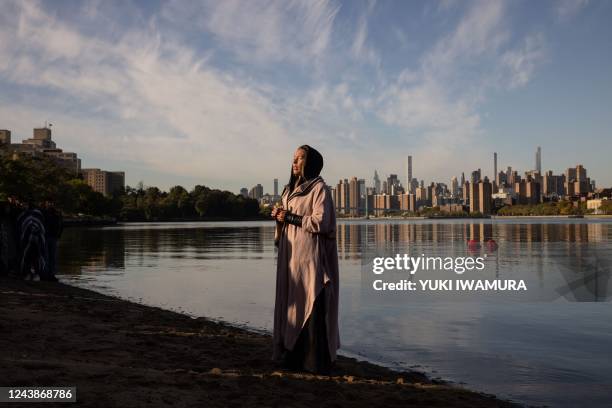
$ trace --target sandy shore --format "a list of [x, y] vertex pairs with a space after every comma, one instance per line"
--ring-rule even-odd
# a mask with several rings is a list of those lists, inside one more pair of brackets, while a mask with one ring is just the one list
[[[401, 373], [341, 356], [331, 376], [319, 376], [280, 370], [270, 361], [271, 338], [200, 318], [196, 319], [173, 312], [137, 304], [66, 285], [41, 282], [25, 282], [0, 277], [0, 386], [77, 386], [77, 406], [110, 407], [171, 406], [268, 407], [396, 407], [510, 407], [517, 406], [490, 396], [431, 381], [422, 374], [410, 372]], [[40, 404], [46, 408], [54, 404]]]

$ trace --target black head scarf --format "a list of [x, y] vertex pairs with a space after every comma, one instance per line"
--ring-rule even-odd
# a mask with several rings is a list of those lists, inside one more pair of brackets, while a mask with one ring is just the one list
[[[303, 145], [298, 148], [304, 150], [306, 154], [305, 161], [304, 172], [304, 181], [308, 181], [318, 177], [323, 167], [323, 157], [317, 150], [312, 147], [308, 145]], [[292, 169], [290, 173], [289, 187], [290, 191], [294, 189], [296, 180], [299, 177], [294, 175]]]

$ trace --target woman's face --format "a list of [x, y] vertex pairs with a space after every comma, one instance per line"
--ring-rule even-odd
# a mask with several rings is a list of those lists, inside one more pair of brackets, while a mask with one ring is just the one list
[[292, 169], [293, 175], [298, 176], [302, 176], [305, 164], [306, 156], [306, 152], [302, 149], [298, 148], [295, 153], [294, 155]]

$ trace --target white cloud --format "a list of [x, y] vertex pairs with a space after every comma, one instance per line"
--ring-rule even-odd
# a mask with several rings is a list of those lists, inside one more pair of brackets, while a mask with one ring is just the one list
[[440, 0], [438, 3], [438, 11], [443, 12], [450, 10], [456, 7], [460, 2], [456, 0]]
[[462, 64], [470, 65], [477, 58], [493, 54], [509, 39], [509, 32], [504, 25], [504, 3], [499, 0], [475, 2], [453, 31], [439, 41], [430, 52], [425, 55], [422, 62], [423, 69], [426, 74], [446, 76], [455, 74]]
[[502, 64], [507, 68], [507, 75], [504, 75], [508, 87], [513, 88], [523, 86], [527, 84], [531, 78], [537, 66], [539, 66], [545, 57], [544, 37], [540, 34], [538, 35], [529, 36], [525, 38], [523, 47], [507, 51], [501, 57]]
[[477, 157], [487, 157], [486, 149], [478, 142], [486, 137], [481, 128], [480, 109], [489, 90], [500, 88], [514, 88], [525, 85], [529, 81], [544, 55], [544, 37], [538, 34], [527, 37], [519, 48], [510, 47], [511, 34], [505, 23], [507, 17], [503, 1], [482, 1], [473, 3], [454, 29], [442, 37], [423, 55], [419, 69], [407, 69], [401, 72], [396, 81], [390, 83], [379, 96], [377, 114], [386, 124], [402, 129], [406, 136], [406, 149], [410, 149], [415, 157], [426, 158], [428, 171], [432, 176], [451, 175], [457, 171], [459, 163], [465, 163], [468, 157], [475, 158], [470, 163], [478, 163]]
[[181, 25], [192, 23], [199, 29], [212, 33], [226, 49], [231, 50], [244, 61], [253, 62], [274, 62], [283, 61], [305, 63], [314, 58], [322, 57], [327, 50], [331, 40], [334, 21], [340, 6], [326, 0], [302, 1], [297, 0], [281, 1], [253, 0], [255, 1], [227, 0], [223, 1], [206, 1], [200, 4], [187, 5], [181, 1], [172, 1], [164, 8], [162, 15], [168, 20]]
[[[56, 121], [64, 146], [98, 162], [109, 159], [175, 176], [178, 184], [182, 178], [201, 177], [201, 183], [234, 189], [277, 177], [280, 169], [285, 169], [295, 146], [310, 142], [326, 154], [327, 163], [324, 172], [332, 180], [353, 175], [370, 178], [374, 167], [396, 173], [407, 148], [416, 156], [428, 158], [428, 177], [446, 178], [457, 169], [456, 152], [482, 134], [478, 109], [487, 90], [500, 85], [501, 73], [512, 79], [503, 86], [522, 87], [533, 75], [544, 54], [544, 39], [537, 35], [526, 38], [517, 49], [509, 46], [510, 34], [504, 23], [504, 10], [502, 2], [474, 3], [455, 28], [424, 53], [417, 68], [403, 70], [395, 79], [384, 76], [380, 57], [368, 35], [368, 18], [374, 3], [345, 32], [355, 34], [346, 41], [336, 38], [343, 49], [332, 43], [339, 6], [329, 1], [302, 2], [232, 1], [206, 2], [202, 5], [169, 2], [158, 15], [141, 24], [103, 34], [89, 32], [77, 22], [64, 20], [44, 10], [45, 2], [4, 2], [0, 25], [0, 80], [22, 87], [35, 98], [23, 98], [10, 107], [0, 106], [0, 123], [14, 123], [15, 114], [30, 127], [47, 118]], [[296, 64], [308, 71], [323, 64], [323, 76], [313, 75], [309, 84], [288, 89], [273, 82], [253, 79], [248, 70], [255, 64]], [[79, 11], [89, 25], [114, 20], [105, 7], [95, 2]], [[224, 60], [223, 69], [219, 68], [217, 54], [229, 52], [242, 62]], [[376, 80], [362, 72], [372, 67], [353, 64], [355, 60], [376, 65]], [[184, 38], [184, 30], [197, 37], [207, 37], [196, 46]], [[53, 94], [49, 104], [39, 100], [37, 92]], [[339, 80], [334, 74], [339, 67], [348, 67]], [[463, 150], [462, 161], [470, 155]]]
[[584, 8], [589, 4], [589, 0], [558, 0], [554, 2], [554, 10], [557, 17], [560, 21], [566, 21], [570, 19], [576, 15]]
[[500, 48], [508, 38], [508, 34], [502, 23], [503, 17], [503, 3], [496, 1], [474, 3], [452, 32], [442, 38], [422, 57], [420, 70], [404, 70], [398, 77], [397, 81], [388, 86], [380, 98], [379, 116], [385, 123], [403, 128], [410, 134], [422, 136], [424, 145], [435, 145], [442, 156], [447, 156], [457, 145], [467, 142], [479, 134], [480, 119], [476, 109], [474, 92], [482, 87], [486, 79], [471, 73], [471, 67], [484, 59], [496, 57]]
[[[383, 97], [383, 106], [379, 113], [385, 122], [398, 126], [415, 133], [435, 133], [455, 129], [454, 133], [447, 136], [454, 137], [460, 128], [468, 134], [475, 131], [478, 125], [478, 119], [462, 101], [453, 102], [448, 99], [441, 85], [430, 80], [411, 87], [391, 86]], [[465, 125], [458, 128], [461, 124]]]
[[353, 57], [359, 61], [361, 61], [372, 64], [378, 67], [380, 64], [380, 57], [372, 47], [367, 44], [368, 28], [368, 13], [361, 16], [357, 24], [355, 36], [351, 48], [351, 53]]
[[[92, 131], [101, 126], [99, 118], [64, 115], [61, 106], [46, 108], [49, 115], [64, 118], [74, 125], [64, 125], [64, 132], [74, 132], [66, 138], [86, 155], [94, 157], [104, 155], [145, 163], [158, 170], [180, 175], [201, 174], [204, 180], [212, 180], [222, 171], [220, 167], [242, 170], [251, 157], [253, 167], [259, 159], [278, 165], [285, 162], [272, 153], [272, 149], [285, 149], [292, 139], [282, 126], [274, 105], [248, 83], [208, 66], [205, 60], [197, 59], [192, 50], [162, 38], [158, 31], [132, 31], [125, 34], [118, 43], [113, 43], [83, 35], [76, 29], [47, 14], [35, 3], [22, 3], [16, 25], [4, 24], [0, 31], [3, 44], [13, 44], [2, 50], [2, 58], [11, 61], [11, 66], [4, 66], [1, 75], [9, 78], [11, 82], [49, 90], [76, 99], [89, 108], [110, 116], [109, 123], [118, 121], [122, 124], [100, 137], [100, 131]], [[0, 117], [4, 122], [13, 112], [4, 106], [0, 112]], [[234, 183], [254, 175], [235, 174]], [[269, 152], [256, 158], [252, 152]], [[98, 146], [101, 139], [106, 142], [103, 147]], [[31, 108], [33, 116], [37, 109]]]

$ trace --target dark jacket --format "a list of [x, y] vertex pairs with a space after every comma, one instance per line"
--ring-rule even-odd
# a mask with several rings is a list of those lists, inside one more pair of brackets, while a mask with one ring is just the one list
[[57, 209], [53, 208], [47, 208], [42, 211], [44, 218], [45, 232], [47, 238], [51, 238], [60, 239], [63, 229], [63, 218], [61, 214]]

